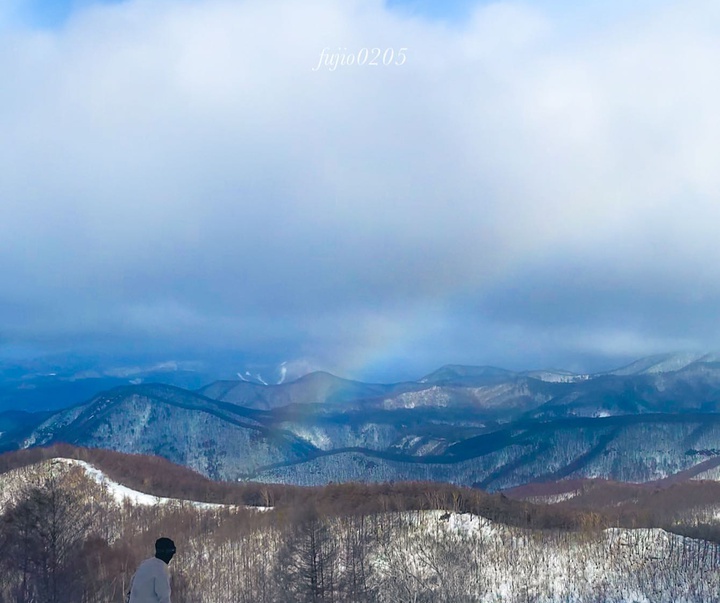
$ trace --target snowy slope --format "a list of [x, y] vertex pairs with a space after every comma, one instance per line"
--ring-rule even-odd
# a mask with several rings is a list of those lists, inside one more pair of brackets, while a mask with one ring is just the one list
[[60, 458], [50, 460], [51, 463], [63, 463], [83, 467], [88, 477], [104, 488], [113, 498], [119, 504], [129, 503], [135, 505], [150, 506], [166, 504], [181, 504], [190, 505], [197, 508], [208, 509], [232, 507], [228, 505], [185, 500], [174, 498], [160, 497], [144, 493], [127, 487], [112, 480], [100, 470], [90, 464], [80, 460]]
[[398, 577], [410, 577], [422, 600], [477, 601], [500, 603], [524, 603], [528, 601], [547, 603], [585, 603], [601, 601], [605, 603], [708, 603], [715, 600], [720, 581], [706, 543], [672, 534], [660, 529], [611, 529], [578, 533], [555, 531], [542, 532], [509, 527], [474, 515], [431, 511], [404, 514], [402, 527], [394, 527], [393, 537], [386, 546], [380, 548], [372, 560], [374, 578], [382, 594], [380, 601], [402, 600]]
[[139, 506], [175, 505], [191, 507], [204, 510], [241, 508], [263, 511], [270, 507], [248, 507], [236, 505], [228, 505], [157, 496], [134, 490], [111, 479], [101, 470], [86, 462], [74, 459], [62, 458], [53, 458], [29, 467], [11, 471], [0, 475], [0, 511], [19, 494], [22, 483], [34, 483], [40, 477], [50, 475], [59, 470], [63, 472], [63, 468], [78, 467], [84, 470], [86, 476], [105, 491], [115, 503], [122, 505], [127, 504]]

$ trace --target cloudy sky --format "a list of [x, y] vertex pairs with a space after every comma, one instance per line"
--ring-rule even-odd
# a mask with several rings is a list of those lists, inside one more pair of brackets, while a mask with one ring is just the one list
[[[608, 368], [639, 356], [671, 350], [720, 350], [720, 5], [714, 0], [472, 2], [353, 0], [4, 0], [0, 13], [0, 354], [71, 352], [241, 353], [249, 360], [327, 369], [347, 376], [382, 379], [418, 376], [446, 363], [491, 364], [515, 368], [562, 367], [579, 370]], [[373, 58], [374, 47], [383, 52], [374, 65], [335, 65], [336, 55]]]

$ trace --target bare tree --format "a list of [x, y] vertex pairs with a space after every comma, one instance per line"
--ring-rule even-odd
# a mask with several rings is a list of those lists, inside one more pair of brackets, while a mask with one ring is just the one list
[[10, 577], [12, 597], [19, 603], [38, 601], [53, 603], [77, 602], [83, 599], [83, 545], [91, 524], [91, 511], [79, 493], [63, 484], [64, 478], [52, 473], [39, 484], [25, 486], [16, 504], [8, 509], [2, 517], [2, 557], [0, 562]]
[[331, 602], [336, 601], [336, 589], [335, 562], [337, 555], [336, 543], [330, 533], [326, 520], [320, 517], [314, 506], [308, 506], [297, 512], [292, 519], [286, 537], [286, 541], [279, 554], [279, 566], [284, 575], [284, 583], [290, 592], [294, 594], [294, 601], [306, 603]]

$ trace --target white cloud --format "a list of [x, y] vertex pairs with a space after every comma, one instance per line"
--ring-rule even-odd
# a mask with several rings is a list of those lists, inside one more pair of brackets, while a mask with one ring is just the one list
[[[711, 2], [668, 3], [661, 11], [637, 13], [627, 20], [587, 29], [583, 39], [573, 34], [581, 22], [563, 23], [554, 13], [515, 3], [481, 5], [460, 25], [404, 16], [376, 0], [244, 1], [197, 0], [190, 2], [132, 0], [118, 5], [89, 7], [56, 31], [13, 30], [0, 50], [0, 73], [10, 92], [0, 96], [0, 157], [2, 161], [0, 241], [4, 287], [0, 302], [29, 309], [15, 336], [62, 317], [59, 334], [131, 325], [131, 333], [191, 331], [259, 346], [285, 342], [291, 347], [335, 350], [338, 323], [354, 358], [405, 349], [426, 327], [407, 318], [422, 316], [436, 328], [443, 318], [430, 319], [427, 308], [442, 314], [458, 296], [480, 299], [497, 288], [524, 287], [513, 279], [532, 271], [552, 276], [560, 257], [575, 257], [589, 272], [611, 268], [608, 278], [626, 290], [639, 280], [662, 281], [667, 288], [686, 286], [686, 274], [696, 275], [698, 288], [714, 295], [719, 268], [709, 260], [720, 251], [713, 228], [720, 218], [720, 173], [714, 167], [720, 144], [718, 10]], [[312, 71], [323, 48], [352, 50], [407, 47], [406, 65]], [[386, 335], [365, 336], [368, 328]]]

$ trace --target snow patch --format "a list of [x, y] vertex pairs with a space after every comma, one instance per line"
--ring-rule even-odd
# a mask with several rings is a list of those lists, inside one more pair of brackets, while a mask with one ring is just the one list
[[[209, 510], [227, 508], [238, 508], [238, 505], [227, 505], [216, 503], [210, 503], [165, 497], [160, 497], [140, 492], [127, 487], [111, 479], [100, 470], [86, 462], [74, 459], [54, 458], [50, 463], [62, 463], [82, 467], [90, 478], [105, 489], [118, 504], [124, 504], [126, 501], [139, 506], [151, 506], [169, 504], [189, 505], [199, 509]], [[270, 507], [243, 507], [260, 511], [268, 510]]]

